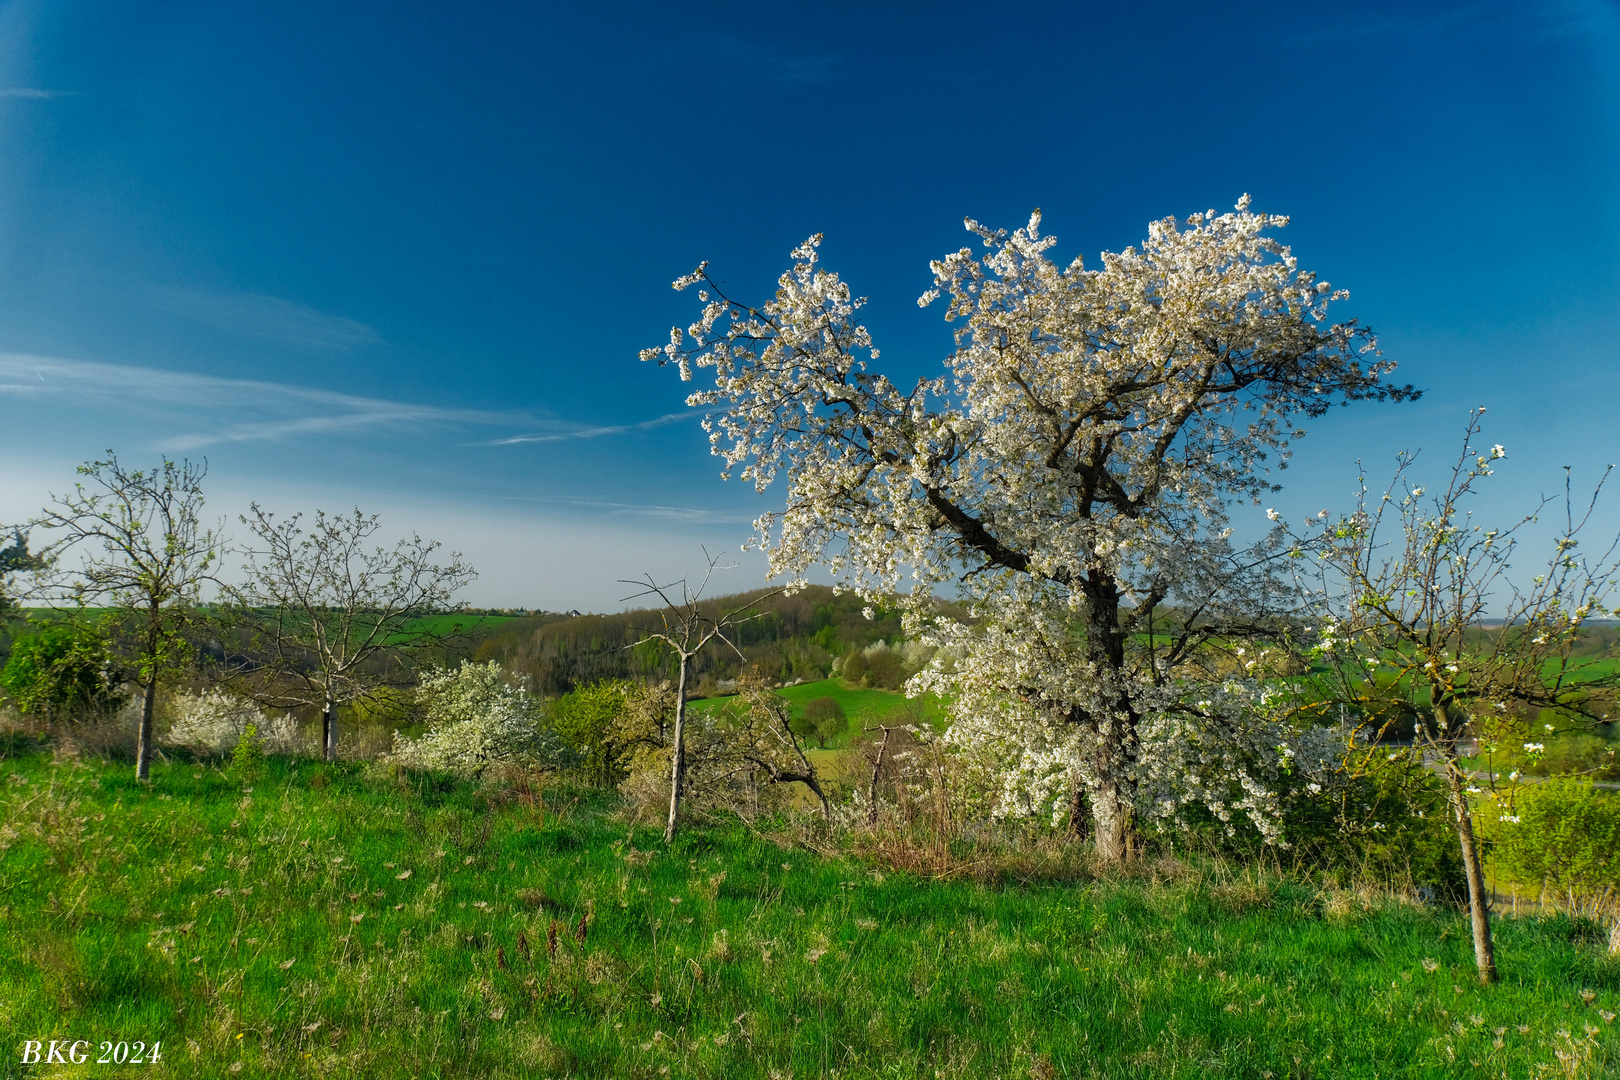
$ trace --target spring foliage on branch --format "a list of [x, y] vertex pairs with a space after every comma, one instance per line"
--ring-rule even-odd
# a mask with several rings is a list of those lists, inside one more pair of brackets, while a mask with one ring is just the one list
[[[771, 301], [753, 308], [724, 295], [703, 266], [674, 284], [699, 290], [700, 317], [641, 358], [713, 376], [687, 403], [712, 409], [705, 426], [725, 473], [764, 488], [785, 479], [786, 508], [757, 520], [755, 541], [769, 553], [771, 570], [800, 580], [812, 564], [829, 566], [840, 586], [903, 603], [909, 629], [964, 659], [913, 684], [951, 690], [963, 737], [1010, 740], [1028, 753], [1027, 777], [1061, 775], [1084, 797], [1105, 856], [1126, 855], [1132, 815], [1180, 798], [1198, 771], [1152, 733], [1167, 722], [1201, 730], [1216, 773], [1240, 777], [1211, 799], [1224, 811], [1266, 801], [1230, 763], [1257, 750], [1277, 768], [1275, 730], [1251, 739], [1247, 708], [1236, 716], [1204, 691], [1180, 685], [1209, 643], [1266, 636], [1290, 596], [1269, 567], [1281, 544], [1240, 552], [1229, 543], [1227, 505], [1268, 491], [1267, 460], [1285, 461], [1300, 416], [1318, 416], [1336, 401], [1411, 398], [1415, 391], [1382, 383], [1389, 369], [1366, 330], [1326, 318], [1335, 293], [1266, 233], [1287, 220], [1250, 212], [1246, 197], [1232, 213], [1155, 221], [1141, 247], [1103, 255], [1099, 269], [1050, 261], [1038, 214], [1012, 234], [966, 222], [987, 253], [963, 249], [932, 264], [934, 282], [919, 303], [942, 301], [957, 334], [943, 374], [904, 390], [867, 366], [879, 353], [857, 314], [864, 302], [818, 263], [819, 235], [798, 248]], [[972, 617], [960, 623], [937, 617], [930, 599], [942, 587], [965, 598]]]

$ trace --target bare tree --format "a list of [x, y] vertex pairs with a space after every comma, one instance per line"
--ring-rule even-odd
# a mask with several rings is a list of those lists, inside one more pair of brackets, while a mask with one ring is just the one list
[[710, 750], [709, 768], [715, 782], [722, 783], [743, 772], [764, 776], [770, 785], [800, 783], [817, 797], [824, 820], [830, 820], [830, 804], [818, 771], [793, 728], [791, 704], [762, 682], [744, 686], [738, 695], [742, 708], [731, 710], [730, 723], [717, 737], [717, 745]]
[[477, 575], [457, 552], [442, 564], [434, 560], [440, 544], [414, 535], [389, 549], [366, 546], [380, 527], [378, 515], [331, 515], [318, 510], [307, 533], [301, 526], [301, 513], [279, 521], [256, 503], [242, 520], [253, 534], [256, 546], [248, 552], [245, 584], [233, 590], [233, 599], [255, 633], [254, 662], [246, 674], [256, 698], [276, 707], [314, 706], [323, 710], [322, 748], [327, 761], [337, 759], [338, 708], [400, 677], [410, 656], [443, 644], [448, 632], [421, 625], [422, 617], [445, 612], [453, 595]]
[[[135, 640], [127, 655], [143, 699], [137, 744], [137, 778], [148, 780], [153, 746], [153, 714], [158, 685], [192, 654], [181, 633], [191, 617], [204, 584], [215, 580], [211, 571], [221, 551], [222, 539], [200, 523], [206, 463], [164, 461], [152, 471], [126, 469], [109, 449], [106, 460], [81, 465], [77, 473], [84, 478], [70, 495], [56, 496], [33, 524], [59, 534], [41, 554], [58, 569], [49, 594], [81, 605], [111, 604], [128, 610], [136, 619]], [[60, 570], [62, 553], [87, 542], [92, 548], [77, 569]]]
[[649, 573], [644, 580], [621, 579], [621, 583], [642, 587], [639, 591], [625, 598], [625, 602], [655, 596], [663, 603], [662, 624], [659, 628], [639, 628], [641, 636], [630, 647], [658, 641], [671, 650], [678, 659], [678, 676], [675, 699], [675, 719], [671, 742], [672, 754], [670, 804], [665, 836], [666, 843], [672, 842], [677, 828], [681, 793], [686, 771], [685, 737], [690, 662], [710, 643], [717, 640], [729, 647], [742, 659], [743, 653], [727, 635], [728, 629], [759, 616], [757, 612], [744, 618], [738, 617], [765, 598], [757, 596], [745, 606], [716, 615], [707, 613], [700, 601], [716, 569], [720, 569], [719, 556], [709, 556], [705, 548], [707, 564], [702, 580], [694, 590], [686, 578], [666, 585], [659, 585]]
[[1529, 719], [1545, 709], [1597, 723], [1603, 698], [1618, 682], [1615, 674], [1574, 653], [1586, 620], [1608, 616], [1620, 570], [1620, 537], [1586, 556], [1578, 548], [1603, 482], [1582, 511], [1571, 495], [1567, 471], [1562, 516], [1545, 569], [1526, 581], [1512, 573], [1514, 560], [1550, 499], [1506, 529], [1489, 529], [1474, 522], [1467, 502], [1505, 450], [1475, 450], [1482, 409], [1470, 416], [1461, 453], [1444, 490], [1428, 495], [1409, 478], [1416, 455], [1402, 454], [1389, 490], [1373, 498], [1363, 477], [1357, 510], [1300, 546], [1315, 548], [1329, 607], [1324, 613], [1322, 650], [1332, 661], [1338, 699], [1383, 716], [1370, 722], [1362, 752], [1371, 756], [1392, 722], [1390, 710], [1375, 707], [1392, 696], [1415, 705], [1414, 747], [1443, 777], [1466, 872], [1473, 939], [1480, 981], [1497, 979], [1486, 891], [1470, 796], [1479, 790], [1464, 763], [1466, 737], [1507, 739], [1523, 737]]

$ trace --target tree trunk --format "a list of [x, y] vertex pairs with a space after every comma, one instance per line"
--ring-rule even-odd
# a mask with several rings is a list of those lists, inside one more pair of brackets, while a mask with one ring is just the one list
[[159, 662], [159, 648], [162, 642], [162, 611], [160, 605], [154, 600], [149, 603], [145, 645], [148, 668], [146, 684], [143, 693], [142, 711], [137, 740], [137, 780], [148, 781], [150, 777], [150, 766], [153, 750], [153, 737], [155, 702]]
[[877, 789], [883, 763], [891, 732], [891, 727], [883, 725], [883, 738], [879, 746], [869, 782], [868, 795], [869, 806], [867, 823], [869, 828], [876, 825], [878, 816]]
[[150, 767], [153, 750], [154, 715], [156, 689], [155, 677], [149, 680], [143, 691], [142, 713], [138, 731], [137, 754], [137, 778], [141, 781], [149, 781]]
[[335, 702], [329, 696], [325, 702], [323, 713], [323, 751], [325, 759], [329, 762], [335, 762], [337, 758], [337, 711]]
[[1449, 788], [1457, 823], [1457, 830], [1468, 886], [1470, 919], [1478, 976], [1482, 983], [1494, 983], [1498, 979], [1482, 869], [1461, 768], [1449, 753], [1446, 765]]
[[683, 653], [680, 659], [673, 743], [670, 804], [665, 837], [666, 844], [672, 843], [678, 823], [679, 802], [685, 767], [684, 742], [684, 725], [686, 706], [687, 673], [689, 657]]
[[1119, 785], [1112, 780], [1105, 780], [1093, 785], [1089, 795], [1094, 814], [1096, 850], [1103, 859], [1110, 862], [1125, 862], [1134, 851], [1128, 805], [1120, 797]]
[[1097, 853], [1106, 861], [1122, 862], [1134, 857], [1137, 849], [1132, 824], [1133, 785], [1129, 773], [1135, 757], [1137, 714], [1123, 684], [1126, 637], [1120, 625], [1120, 593], [1113, 579], [1101, 573], [1087, 577], [1085, 587], [1088, 603], [1086, 653], [1101, 675], [1103, 707], [1095, 713], [1081, 713], [1081, 722], [1093, 727], [1100, 744], [1093, 770], [1093, 780], [1085, 794], [1089, 801]]
[[1077, 842], [1083, 843], [1092, 837], [1092, 817], [1086, 795], [1085, 785], [1079, 776], [1074, 776], [1072, 784], [1070, 801], [1071, 805], [1068, 828], [1069, 836]]

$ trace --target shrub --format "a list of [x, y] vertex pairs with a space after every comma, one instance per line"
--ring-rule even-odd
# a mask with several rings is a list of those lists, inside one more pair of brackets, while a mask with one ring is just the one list
[[1549, 742], [1536, 771], [1551, 775], [1583, 774], [1593, 779], [1610, 779], [1620, 774], [1620, 755], [1600, 736], [1587, 733], [1568, 733], [1555, 738]]
[[242, 733], [232, 752], [232, 760], [227, 772], [235, 779], [242, 782], [251, 782], [256, 779], [262, 770], [265, 754], [265, 740], [258, 732], [256, 725], [250, 723]]
[[1516, 884], [1565, 896], [1571, 900], [1611, 898], [1620, 886], [1620, 797], [1595, 789], [1589, 779], [1555, 778], [1540, 783], [1520, 785], [1477, 816], [1482, 829], [1492, 844], [1492, 862], [1497, 875]]
[[1188, 813], [1189, 832], [1176, 836], [1174, 841], [1246, 860], [1274, 861], [1301, 870], [1325, 871], [1338, 877], [1396, 890], [1429, 889], [1437, 896], [1456, 901], [1466, 896], [1466, 881], [1454, 822], [1442, 780], [1406, 751], [1360, 754], [1352, 755], [1357, 767], [1315, 780], [1293, 771], [1278, 782], [1282, 846], [1269, 847], [1251, 824], [1234, 817], [1230, 828], [1202, 810]]
[[509, 683], [498, 661], [480, 665], [464, 661], [459, 669], [441, 671], [424, 676], [419, 693], [429, 730], [418, 740], [395, 733], [393, 758], [410, 767], [442, 770], [469, 777], [478, 777], [492, 764], [516, 764], [553, 770], [572, 764], [577, 758], [548, 725], [545, 703], [523, 688]]
[[600, 787], [612, 787], [626, 777], [626, 745], [618, 730], [637, 688], [623, 680], [601, 680], [563, 695], [553, 704], [551, 710], [552, 724], [559, 738], [579, 756], [581, 767], [590, 783]]
[[839, 672], [850, 686], [866, 686], [891, 690], [898, 689], [907, 677], [906, 665], [902, 652], [889, 646], [886, 642], [880, 640], [865, 648], [852, 650], [844, 659]]
[[282, 714], [272, 718], [255, 703], [216, 690], [197, 694], [182, 694], [173, 707], [174, 720], [163, 739], [166, 743], [212, 754], [230, 753], [250, 728], [254, 731], [264, 751], [275, 753], [293, 753], [301, 748], [297, 725], [290, 715]]
[[92, 627], [80, 625], [57, 625], [19, 636], [13, 643], [9, 657], [0, 673], [0, 685], [23, 714], [53, 720], [114, 712], [122, 699], [114, 684], [118, 681], [111, 674], [111, 662], [104, 637]]

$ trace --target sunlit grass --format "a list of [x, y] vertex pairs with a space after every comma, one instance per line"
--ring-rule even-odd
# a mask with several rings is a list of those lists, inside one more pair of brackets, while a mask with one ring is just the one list
[[[1563, 919], [1499, 921], [1502, 985], [1476, 985], [1465, 924], [1458, 915], [1231, 870], [1147, 862], [1129, 876], [1026, 888], [925, 881], [775, 843], [739, 825], [692, 830], [666, 851], [654, 831], [619, 825], [601, 795], [552, 787], [543, 802], [456, 783], [274, 761], [248, 792], [215, 769], [161, 764], [146, 788], [112, 765], [58, 765], [40, 755], [0, 762], [0, 1029], [11, 1076], [24, 1039], [162, 1040], [169, 1076], [410, 1077], [1000, 1077], [1369, 1077], [1602, 1075], [1619, 1060], [1620, 969], [1592, 926]], [[85, 1076], [157, 1076], [153, 1067], [83, 1066]]]
[[[943, 703], [933, 694], [910, 700], [902, 692], [866, 687], [850, 687], [841, 677], [827, 679], [779, 688], [776, 692], [791, 704], [795, 715], [802, 715], [805, 705], [813, 699], [828, 697], [838, 700], [849, 721], [844, 732], [828, 741], [828, 748], [842, 748], [861, 735], [863, 731], [881, 723], [914, 723], [919, 721], [937, 726], [944, 718]], [[693, 701], [690, 706], [698, 711], [720, 708], [732, 698], [719, 697]]]

